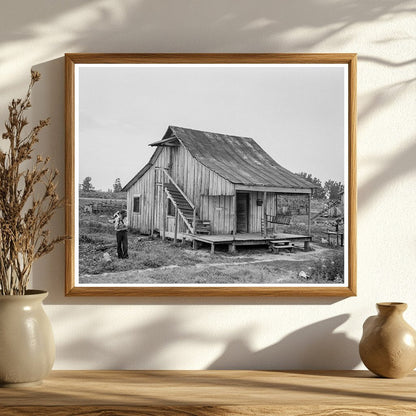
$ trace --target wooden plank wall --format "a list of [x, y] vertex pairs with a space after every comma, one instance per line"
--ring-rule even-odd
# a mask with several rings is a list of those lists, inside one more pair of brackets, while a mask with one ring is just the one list
[[[155, 175], [157, 183], [161, 181], [161, 172], [156, 170], [152, 167], [128, 190], [128, 213], [130, 226], [135, 229], [139, 230], [142, 234], [147, 234], [151, 232], [152, 220], [152, 214], [154, 214], [154, 227], [159, 230], [160, 224], [160, 219], [161, 207], [157, 201], [161, 201], [161, 187], [157, 187], [155, 191]], [[168, 153], [162, 150], [154, 166], [168, 167], [169, 162]], [[136, 213], [133, 213], [133, 197], [136, 195], [140, 195], [140, 214]], [[156, 201], [155, 213], [152, 213], [154, 201]]]
[[[130, 189], [128, 193], [127, 203], [130, 223], [132, 227], [145, 234], [150, 233], [152, 225], [152, 215], [153, 205], [155, 203], [153, 223], [154, 229], [161, 230], [162, 201], [167, 199], [162, 197], [162, 189], [160, 185], [155, 188], [155, 182], [162, 183], [162, 172], [154, 167], [170, 168], [171, 175], [185, 193], [194, 204], [201, 219], [211, 221], [211, 229], [213, 234], [232, 234], [234, 217], [233, 206], [234, 185], [229, 182], [197, 161], [184, 146], [163, 148], [153, 167], [148, 170]], [[263, 192], [249, 192], [249, 232], [261, 232], [261, 224], [263, 213], [263, 206], [257, 206], [257, 200], [264, 197]], [[288, 197], [279, 196], [268, 192], [266, 202], [266, 208], [269, 215], [285, 212]], [[141, 195], [141, 214], [133, 213], [133, 195]], [[166, 231], [174, 232], [174, 222], [173, 217], [168, 217], [166, 223]], [[178, 225], [178, 232], [183, 233], [188, 230], [180, 217]]]
[[[261, 224], [264, 210], [264, 206], [257, 206], [257, 200], [263, 200], [264, 195], [263, 192], [249, 192], [249, 232], [256, 233], [261, 232]], [[276, 215], [277, 201], [277, 194], [267, 193], [266, 202], [266, 211], [268, 215]]]
[[257, 192], [248, 192], [249, 196], [249, 206], [248, 211], [249, 223], [248, 232], [252, 232], [252, 233], [261, 231], [261, 222], [263, 210], [263, 206], [257, 206], [257, 199], [263, 199], [263, 193]]
[[[139, 229], [141, 232], [146, 233], [150, 232], [151, 222], [151, 202], [154, 195], [153, 185], [154, 183], [154, 170], [149, 170], [146, 174], [129, 189], [127, 201], [129, 223], [132, 228]], [[136, 195], [140, 197], [140, 213], [133, 213], [133, 199]]]
[[181, 146], [176, 148], [172, 162], [172, 176], [190, 199], [199, 209], [200, 199], [201, 195], [234, 195], [234, 185], [206, 167], [196, 160], [185, 147]]
[[219, 196], [201, 195], [201, 200], [200, 204], [201, 216], [204, 220], [209, 220], [211, 223], [211, 232], [214, 234], [231, 234], [233, 230], [233, 196], [225, 195]]
[[228, 234], [232, 232], [233, 221], [232, 204], [232, 197], [234, 194], [234, 185], [206, 167], [194, 158], [186, 148], [181, 146], [176, 149], [175, 156], [172, 160], [172, 176], [197, 208], [197, 212], [201, 220], [209, 220], [211, 223], [211, 232], [215, 234]]
[[[233, 203], [232, 196], [219, 196], [201, 195], [201, 215], [203, 218], [211, 221], [211, 225], [212, 233], [217, 234], [230, 234], [233, 230]], [[261, 224], [263, 213], [263, 206], [257, 206], [257, 200], [259, 199], [263, 200], [263, 192], [247, 192], [249, 195], [249, 233], [261, 232]], [[276, 215], [277, 201], [277, 194], [267, 194], [266, 205], [267, 213], [270, 215]]]
[[[218, 231], [224, 229], [226, 233], [231, 232], [232, 223], [231, 212], [231, 196], [234, 192], [234, 186], [229, 182], [197, 161], [184, 146], [178, 147], [164, 147], [153, 167], [146, 172], [130, 189], [128, 193], [128, 203], [129, 221], [132, 227], [145, 234], [151, 232], [153, 203], [155, 203], [154, 214], [154, 228], [160, 231], [161, 225], [162, 201], [166, 200], [162, 196], [162, 188], [154, 186], [156, 176], [156, 182], [161, 183], [162, 179], [162, 173], [154, 168], [159, 167], [170, 168], [170, 174], [196, 207], [201, 219], [209, 219], [201, 210], [201, 195], [214, 195], [223, 198], [222, 202], [215, 198], [211, 201], [213, 205], [206, 212], [216, 213], [218, 216], [212, 216], [213, 220], [218, 223]], [[141, 214], [133, 213], [133, 195], [141, 195]], [[178, 232], [186, 232], [187, 228], [180, 218]], [[168, 231], [173, 231], [174, 222], [168, 218], [166, 223]], [[227, 222], [225, 215], [226, 211], [229, 218]], [[216, 208], [222, 208], [217, 213]], [[226, 194], [230, 198], [225, 198]], [[220, 214], [222, 210], [224, 215]]]
[[[162, 183], [162, 172], [154, 167], [170, 168], [171, 175], [185, 193], [195, 205], [201, 219], [210, 221], [212, 234], [230, 234], [233, 230], [234, 218], [233, 205], [234, 185], [207, 168], [195, 159], [185, 147], [178, 147], [164, 147], [153, 167], [146, 172], [130, 189], [128, 193], [127, 203], [130, 223], [132, 227], [145, 234], [150, 233], [152, 225], [152, 212], [155, 203], [153, 225], [156, 230], [161, 230], [162, 201], [166, 202], [166, 198], [162, 198], [162, 189], [160, 185], [155, 188], [155, 182]], [[257, 199], [263, 199], [263, 192], [249, 192], [249, 232], [261, 232], [261, 225], [263, 213], [263, 206], [257, 206]], [[283, 212], [287, 209], [288, 201], [291, 197], [268, 193], [266, 200], [266, 207], [268, 215], [275, 215]], [[133, 195], [141, 195], [141, 214], [133, 213]], [[166, 223], [166, 231], [174, 232], [174, 222], [173, 217], [168, 217]], [[187, 229], [181, 217], [178, 224], [178, 232], [185, 233]], [[298, 195], [292, 198], [300, 200], [302, 197]]]

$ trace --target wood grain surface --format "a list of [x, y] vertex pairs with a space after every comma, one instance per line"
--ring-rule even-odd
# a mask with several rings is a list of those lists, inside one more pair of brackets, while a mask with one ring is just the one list
[[[70, 238], [66, 239], [66, 273], [65, 296], [146, 296], [159, 297], [190, 296], [201, 297], [216, 296], [229, 297], [234, 296], [257, 297], [296, 296], [348, 297], [357, 295], [356, 270], [356, 208], [357, 204], [356, 167], [356, 124], [357, 116], [356, 93], [357, 88], [356, 77], [357, 55], [352, 53], [292, 54], [240, 54], [236, 53], [226, 54], [127, 54], [67, 53], [65, 57], [65, 79], [66, 91], [65, 98], [66, 140], [65, 177], [66, 235]], [[118, 286], [84, 287], [76, 286], [75, 277], [75, 195], [74, 187], [76, 182], [75, 171], [75, 64], [145, 64], [153, 63], [176, 64], [180, 63], [233, 64], [239, 63], [276, 64], [282, 63], [291, 64], [348, 64], [348, 128], [349, 132], [348, 147], [349, 181], [348, 193], [349, 197], [348, 216], [348, 256], [349, 266], [348, 287], [330, 287], [332, 286], [311, 287], [307, 285], [300, 287], [287, 287], [283, 286], [273, 287], [258, 286], [214, 287], [187, 287], [178, 285], [167, 287], [138, 287]]]
[[316, 371], [294, 372], [268, 371], [53, 371], [40, 387], [0, 389], [0, 415], [163, 415], [193, 415], [197, 416], [216, 415], [230, 415], [247, 416], [270, 415], [306, 416], [311, 415], [377, 415], [416, 415], [416, 373], [402, 379], [388, 379], [378, 378], [365, 371]]

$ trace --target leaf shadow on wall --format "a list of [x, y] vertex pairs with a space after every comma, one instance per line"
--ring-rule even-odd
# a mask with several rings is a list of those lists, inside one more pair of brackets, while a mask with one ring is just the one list
[[[349, 314], [338, 315], [306, 326], [293, 332], [274, 344], [257, 351], [249, 347], [255, 327], [245, 326], [232, 335], [219, 335], [196, 328], [190, 328], [181, 317], [181, 313], [176, 316], [169, 311], [140, 325], [140, 315], [136, 324], [125, 329], [119, 321], [115, 330], [103, 327], [98, 314], [90, 313], [90, 320], [75, 319], [78, 313], [82, 315], [82, 310], [69, 315], [63, 311], [58, 311], [56, 318], [62, 327], [71, 332], [71, 340], [65, 343], [65, 337], [58, 337], [57, 358], [62, 365], [68, 362], [76, 363], [79, 368], [133, 369], [172, 368], [172, 356], [177, 355], [173, 368], [193, 367], [195, 363], [201, 361], [201, 353], [205, 357], [202, 361], [207, 361], [218, 353], [212, 351], [212, 345], [225, 345], [223, 352], [204, 368], [209, 370], [234, 369], [280, 370], [313, 369], [317, 370], [353, 368], [359, 364], [358, 343], [343, 332], [336, 332], [337, 328], [344, 324], [349, 318]], [[114, 324], [110, 319], [107, 323], [109, 328]], [[181, 353], [184, 349], [188, 351], [186, 357]], [[113, 336], [108, 336], [110, 329]], [[78, 322], [73, 328], [74, 321]]]
[[411, 144], [406, 148], [400, 151], [382, 163], [382, 167], [366, 182], [358, 188], [358, 193], [359, 207], [363, 207], [370, 203], [382, 190], [392, 182], [396, 181], [402, 177], [416, 169], [415, 160], [416, 162], [416, 137]]
[[[89, 312], [89, 320], [81, 319], [86, 316], [82, 310], [69, 313], [62, 311], [57, 311], [55, 318], [60, 323], [60, 327], [71, 328], [70, 342], [66, 342], [64, 337], [57, 337], [57, 359], [65, 364], [66, 362], [75, 363], [82, 368], [128, 369], [142, 369], [171, 368], [173, 362], [178, 363], [172, 357], [173, 353], [178, 347], [182, 349], [189, 343], [210, 344], [221, 341], [216, 336], [197, 329], [191, 329], [181, 317], [168, 311], [156, 317], [148, 319], [141, 324], [142, 315], [136, 311], [135, 324], [126, 323], [127, 327], [123, 326], [123, 322], [116, 318], [112, 320], [111, 316], [106, 320], [106, 325], [102, 325], [102, 317], [99, 313]], [[187, 365], [193, 360], [190, 356]], [[79, 325], [73, 324], [79, 320]], [[195, 362], [199, 358], [195, 357]]]
[[206, 369], [272, 369], [287, 370], [300, 368], [304, 370], [313, 369], [338, 369], [353, 368], [361, 362], [358, 352], [358, 343], [341, 332], [335, 332], [336, 328], [340, 326], [348, 320], [350, 314], [342, 314], [312, 324], [299, 329], [284, 337], [281, 341], [258, 351], [254, 351], [249, 347], [248, 337], [237, 338], [229, 341], [222, 355], [210, 364]]
[[[54, 2], [50, 0], [37, 0], [36, 7], [22, 7], [19, 2], [10, 2], [0, 19], [0, 64], [16, 61], [28, 67], [42, 61], [42, 57], [60, 56], [62, 51], [73, 52], [186, 52], [307, 52], [331, 38], [342, 48], [351, 35], [344, 35], [353, 26], [416, 12], [410, 0], [379, 0], [375, 3], [371, 0], [340, 2], [334, 7], [326, 1], [312, 0], [306, 2], [302, 0], [284, 1], [264, 0], [253, 3], [249, 0], [241, 0], [236, 8], [233, 1], [214, 0], [209, 2], [182, 0], [176, 0], [174, 5], [167, 5], [165, 0], [144, 1], [128, 0], [121, 2], [113, 2], [105, 0], [72, 0], [68, 2]], [[0, 98], [11, 86], [15, 87], [20, 83], [11, 67], [10, 75], [4, 85], [0, 84]], [[1, 45], [6, 47], [7, 62], [1, 55]], [[17, 28], [15, 16], [19, 16]], [[17, 44], [15, 50], [9, 47]]]

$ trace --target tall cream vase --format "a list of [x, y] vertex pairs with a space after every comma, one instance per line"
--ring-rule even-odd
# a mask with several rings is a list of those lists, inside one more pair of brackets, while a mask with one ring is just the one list
[[48, 295], [47, 291], [34, 290], [27, 290], [25, 295], [6, 295], [0, 296], [0, 387], [11, 387], [30, 386], [38, 384], [46, 377], [52, 368], [55, 358], [55, 344], [51, 324], [43, 308], [42, 302]]

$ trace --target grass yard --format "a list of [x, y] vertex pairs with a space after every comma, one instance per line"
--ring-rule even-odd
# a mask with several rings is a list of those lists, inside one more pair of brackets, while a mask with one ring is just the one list
[[[225, 284], [234, 283], [238, 284], [313, 283], [342, 283], [344, 278], [343, 273], [343, 249], [331, 248], [318, 243], [311, 244], [314, 250], [309, 252], [298, 251], [294, 253], [271, 254], [264, 248], [240, 249], [237, 253], [217, 252], [213, 255], [206, 249], [194, 250], [188, 245], [184, 246], [167, 241], [129, 233], [129, 259], [117, 259], [115, 232], [106, 215], [80, 213], [79, 264], [79, 283], [104, 284]], [[104, 253], [108, 253], [111, 261], [106, 261]]]

